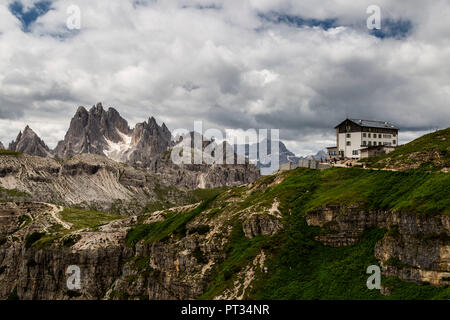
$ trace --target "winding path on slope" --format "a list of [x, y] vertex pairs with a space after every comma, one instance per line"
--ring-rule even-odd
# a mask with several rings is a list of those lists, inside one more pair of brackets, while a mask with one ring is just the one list
[[63, 207], [52, 204], [46, 203], [44, 203], [52, 208], [50, 212], [49, 212], [52, 217], [58, 224], [62, 225], [65, 229], [70, 230], [72, 227], [72, 225], [68, 223], [63, 221], [59, 216], [59, 213], [63, 211]]

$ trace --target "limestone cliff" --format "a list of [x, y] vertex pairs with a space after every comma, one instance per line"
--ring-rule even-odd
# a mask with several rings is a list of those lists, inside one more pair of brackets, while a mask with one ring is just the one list
[[307, 214], [307, 221], [309, 225], [322, 227], [326, 231], [316, 239], [327, 245], [338, 247], [352, 245], [358, 241], [363, 233], [371, 228], [383, 228], [388, 230], [385, 236], [375, 247], [375, 256], [381, 262], [385, 276], [395, 276], [403, 280], [419, 282], [427, 282], [437, 285], [444, 285], [449, 283], [450, 271], [450, 216], [446, 215], [429, 216], [425, 215], [418, 215], [412, 212], [402, 213], [396, 211], [368, 210], [361, 206], [328, 205]]
[[[422, 185], [448, 185], [450, 179], [444, 174], [397, 173], [349, 169], [331, 169], [327, 171], [316, 171], [303, 168], [262, 178], [250, 184], [230, 188], [209, 196], [202, 202], [161, 210], [154, 210], [126, 217], [91, 209], [67, 208], [48, 202], [9, 200], [0, 205], [0, 298], [41, 299], [332, 299], [340, 298], [359, 299], [411, 298], [411, 293], [419, 292], [426, 298], [448, 299], [450, 233], [447, 194], [435, 191], [423, 208], [423, 194], [419, 192]], [[397, 209], [385, 203], [380, 209], [381, 194], [375, 199], [368, 197], [363, 202], [347, 188], [357, 182], [359, 189], [384, 183], [389, 178], [390, 188], [401, 189], [402, 184], [408, 186], [394, 198]], [[399, 281], [396, 288], [384, 283], [382, 292], [367, 289], [366, 268], [374, 264], [381, 265], [384, 278]], [[79, 163], [80, 159], [75, 158], [72, 166], [64, 168], [74, 176], [69, 181], [76, 184], [79, 172], [107, 175], [104, 167], [97, 168]], [[146, 185], [139, 170], [121, 174], [130, 187], [123, 190], [143, 190]], [[78, 266], [81, 271], [81, 289], [68, 289], [66, 271], [69, 266]], [[11, 170], [4, 168], [1, 172], [5, 181], [13, 181]], [[11, 197], [21, 197], [17, 190], [0, 190]], [[339, 186], [340, 193], [332, 192]], [[412, 185], [412, 180], [421, 182]], [[440, 205], [430, 208], [433, 203]]]

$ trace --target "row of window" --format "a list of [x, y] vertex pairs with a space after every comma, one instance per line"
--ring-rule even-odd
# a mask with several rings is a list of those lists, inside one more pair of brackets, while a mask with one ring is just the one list
[[[391, 135], [392, 134], [378, 134], [378, 138], [380, 138], [389, 139], [393, 137], [395, 138], [396, 136], [395, 134]], [[370, 133], [364, 133], [361, 135], [365, 138], [372, 138], [372, 134]], [[346, 136], [347, 138], [351, 138], [351, 134], [349, 133], [347, 133]], [[373, 135], [373, 138], [377, 138], [377, 134], [375, 132]]]
[[[378, 134], [378, 138], [382, 138], [389, 139], [393, 137], [396, 137], [396, 134]], [[366, 137], [371, 138], [372, 136], [372, 134], [370, 133], [363, 133], [363, 137], [366, 138]], [[375, 132], [373, 135], [373, 138], [377, 138], [377, 134]]]
[[[376, 141], [373, 141], [373, 144], [372, 141], [363, 141], [362, 144], [364, 146], [375, 146], [379, 145], [379, 146], [383, 145], [387, 146], [391, 146], [396, 144], [396, 142], [394, 139], [391, 144], [391, 142], [381, 142], [381, 141], [377, 143]], [[346, 144], [347, 146], [351, 146], [351, 141], [347, 141]]]
[[[396, 142], [394, 139], [391, 144], [391, 142], [378, 142], [378, 145], [376, 141], [375, 140], [372, 145], [372, 142], [373, 141], [362, 141], [362, 145], [365, 146], [375, 146], [379, 145], [379, 146], [383, 145], [387, 146], [391, 146], [396, 144]], [[347, 146], [350, 146], [349, 142], [347, 142]]]

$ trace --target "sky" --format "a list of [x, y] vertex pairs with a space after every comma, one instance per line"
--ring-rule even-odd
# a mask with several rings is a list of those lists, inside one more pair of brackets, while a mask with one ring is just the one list
[[[325, 0], [277, 0], [120, 0], [52, 0], [0, 0], [0, 141], [7, 145], [28, 123], [51, 148], [62, 139], [78, 106], [90, 107], [100, 101], [106, 107], [114, 107], [129, 121], [130, 126], [154, 116], [159, 123], [165, 122], [169, 129], [185, 128], [192, 130], [195, 121], [202, 120], [205, 128], [232, 129], [280, 129], [280, 136], [290, 150], [299, 155], [307, 155], [335, 144], [335, 126], [348, 117], [392, 122], [400, 128], [400, 142], [405, 143], [425, 133], [450, 126], [450, 0], [385, 0], [371, 1]], [[369, 16], [366, 9], [375, 3], [381, 10], [381, 30], [368, 30], [366, 22]], [[74, 4], [80, 9], [80, 29], [69, 29], [66, 22], [73, 14], [67, 11]]]

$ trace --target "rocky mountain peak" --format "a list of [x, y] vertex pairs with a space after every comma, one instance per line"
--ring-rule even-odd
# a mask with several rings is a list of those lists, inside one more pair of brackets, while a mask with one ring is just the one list
[[154, 117], [150, 117], [148, 122], [138, 123], [133, 130], [131, 134], [131, 144], [133, 145], [133, 149], [128, 156], [128, 161], [134, 164], [142, 164], [146, 166], [150, 165], [165, 152], [167, 151], [171, 143], [172, 137], [171, 133], [165, 125], [159, 126]]
[[59, 142], [55, 150], [55, 154], [61, 158], [69, 157], [78, 154], [85, 153], [100, 154], [104, 155], [106, 150], [110, 148], [111, 144], [115, 144], [124, 142], [125, 136], [130, 134], [130, 129], [126, 120], [122, 118], [118, 112], [114, 109], [110, 108], [105, 112], [102, 103], [98, 103], [88, 111], [83, 107], [79, 107], [75, 115], [72, 119], [69, 129], [63, 141]]
[[149, 118], [148, 122], [148, 126], [152, 128], [154, 128], [158, 127], [158, 125], [155, 118], [153, 116]]
[[164, 122], [161, 127], [162, 128], [162, 132], [166, 133], [170, 133], [170, 131]]
[[165, 124], [159, 126], [155, 118], [151, 116], [146, 122], [138, 123], [134, 129], [130, 129], [128, 123], [120, 114], [116, 109], [112, 108], [105, 109], [102, 103], [97, 103], [88, 111], [83, 107], [79, 107], [71, 122], [69, 129], [64, 140], [59, 143], [55, 150], [55, 154], [60, 158], [64, 158], [79, 154], [86, 153], [104, 155], [116, 161], [125, 162], [147, 166], [151, 164], [153, 160], [164, 153], [168, 148], [171, 142], [171, 133]]
[[51, 155], [50, 150], [40, 137], [27, 125], [24, 130], [19, 133], [15, 141], [11, 142], [8, 149], [17, 152], [25, 153], [31, 155], [43, 157], [50, 157]]

